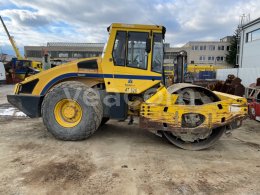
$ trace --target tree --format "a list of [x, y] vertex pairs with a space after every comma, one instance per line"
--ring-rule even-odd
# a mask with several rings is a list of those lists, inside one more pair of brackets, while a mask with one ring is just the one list
[[226, 59], [227, 63], [230, 63], [228, 64], [235, 66], [233, 67], [237, 67], [236, 62], [237, 55], [238, 49], [237, 51], [238, 46], [239, 42], [238, 44], [239, 38], [239, 33], [238, 29], [237, 29], [231, 39], [230, 49], [229, 50], [227, 56], [226, 54]]

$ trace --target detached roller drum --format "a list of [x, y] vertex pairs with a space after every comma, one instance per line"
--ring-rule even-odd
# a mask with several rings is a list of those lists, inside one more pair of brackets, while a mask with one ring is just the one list
[[98, 128], [101, 122], [103, 114], [102, 105], [100, 100], [94, 90], [79, 82], [69, 81], [59, 84], [49, 91], [44, 98], [42, 106], [42, 113], [43, 121], [47, 129], [55, 138], [63, 140], [82, 140], [87, 138], [95, 132]]

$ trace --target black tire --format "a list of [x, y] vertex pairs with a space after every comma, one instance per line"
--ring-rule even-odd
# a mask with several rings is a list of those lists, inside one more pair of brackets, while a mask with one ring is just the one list
[[[42, 114], [43, 122], [48, 130], [55, 138], [63, 140], [69, 140], [73, 141], [78, 140], [83, 140], [87, 138], [95, 132], [98, 128], [101, 122], [103, 114], [103, 109], [102, 104], [99, 98], [95, 98], [95, 105], [86, 104], [86, 98], [90, 98], [95, 95], [93, 91], [88, 91], [91, 89], [82, 83], [74, 81], [67, 81], [59, 84], [54, 87], [48, 92], [44, 98], [42, 105]], [[80, 122], [76, 126], [69, 128], [64, 127], [59, 124], [56, 120], [54, 112], [55, 106], [59, 101], [63, 99], [67, 99], [68, 91], [71, 99], [77, 102], [80, 106], [82, 110], [82, 116]]]
[[216, 143], [220, 138], [225, 131], [227, 129], [224, 127], [219, 127], [214, 129], [213, 129], [211, 134], [205, 139], [199, 141], [191, 142], [186, 142], [174, 136], [171, 132], [163, 131], [163, 133], [167, 140], [174, 145], [180, 148], [187, 150], [194, 150], [194, 151], [198, 150], [202, 150], [210, 147]]
[[107, 117], [103, 117], [100, 125], [101, 126], [105, 125], [109, 120], [111, 118]]

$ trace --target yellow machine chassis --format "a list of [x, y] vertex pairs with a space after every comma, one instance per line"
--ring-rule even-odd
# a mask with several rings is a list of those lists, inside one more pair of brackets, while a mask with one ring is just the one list
[[[22, 82], [16, 85], [13, 95], [8, 95], [8, 101], [16, 107], [32, 118], [43, 116], [47, 129], [60, 139], [67, 140], [80, 140], [85, 139], [98, 129], [101, 124], [109, 119], [126, 119], [128, 115], [133, 115], [135, 114], [140, 116], [140, 127], [165, 136], [172, 143], [181, 148], [194, 150], [207, 148], [218, 140], [221, 135], [228, 130], [236, 128], [242, 124], [242, 120], [247, 116], [247, 102], [245, 98], [212, 91], [201, 87], [187, 84], [175, 84], [167, 89], [162, 83], [165, 83], [164, 75], [160, 72], [153, 69], [155, 48], [156, 34], [161, 34], [163, 38], [166, 30], [163, 26], [117, 24], [113, 24], [108, 28], [110, 36], [103, 53], [102, 57], [83, 59], [79, 59], [53, 68], [27, 78]], [[118, 31], [122, 31], [128, 36], [132, 32], [142, 32], [148, 35], [145, 44], [147, 55], [147, 63], [145, 69], [140, 68], [127, 65], [127, 49], [124, 54], [124, 65], [117, 64], [113, 53]], [[60, 94], [54, 90], [57, 87], [73, 89], [79, 86], [79, 90], [86, 91], [89, 87], [100, 93], [100, 100], [99, 104], [91, 108], [83, 107], [77, 102], [71, 99], [64, 99], [63, 95], [59, 97], [55, 103], [56, 106], [49, 112], [53, 112], [56, 121], [50, 121], [47, 114], [48, 108], [46, 102], [52, 102], [47, 98], [49, 94], [53, 96]], [[96, 113], [95, 119], [86, 120], [84, 124], [80, 122], [91, 115], [84, 116], [91, 110], [87, 109], [95, 109], [100, 112]], [[119, 102], [121, 105], [105, 105], [104, 99], [110, 96], [115, 97], [115, 102]], [[194, 89], [194, 96], [184, 97], [185, 89]], [[124, 43], [128, 49], [128, 40], [127, 36]], [[162, 38], [160, 44], [160, 48], [164, 48]], [[176, 92], [183, 92], [182, 97]], [[125, 100], [125, 94], [129, 95]], [[193, 144], [191, 147], [186, 144]], [[194, 102], [190, 101], [193, 97]], [[46, 111], [42, 113], [41, 109]]]
[[[141, 105], [140, 120], [140, 127], [148, 129], [158, 131], [156, 130], [173, 131], [185, 132], [188, 130], [192, 131], [196, 133], [196, 129], [199, 132], [208, 131], [217, 127], [228, 125], [233, 125], [231, 124], [238, 122], [234, 125], [242, 125], [238, 123], [246, 116], [248, 111], [247, 106], [246, 99], [241, 97], [226, 94], [218, 92], [213, 92], [221, 98], [221, 101], [208, 104], [200, 105], [181, 105], [175, 104], [175, 103], [179, 95], [175, 94], [170, 94], [165, 87], [161, 87], [154, 96], [153, 96]], [[204, 122], [199, 126], [195, 128], [184, 128], [182, 125], [182, 116], [185, 114], [191, 114], [189, 113], [202, 114], [205, 118]]]

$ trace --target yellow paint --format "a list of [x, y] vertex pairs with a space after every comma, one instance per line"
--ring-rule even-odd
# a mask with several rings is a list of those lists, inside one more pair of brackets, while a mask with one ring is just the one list
[[199, 65], [189, 64], [187, 70], [189, 72], [194, 72], [209, 71], [216, 71], [217, 69], [221, 69], [225, 68], [222, 66], [206, 65]]
[[[152, 51], [148, 54], [147, 70], [138, 69], [125, 66], [118, 66], [114, 65], [112, 53], [116, 35], [117, 31], [124, 31], [128, 32], [135, 31], [133, 32], [162, 33], [162, 26], [142, 25], [137, 25], [115, 24], [110, 25], [110, 37], [107, 43], [106, 50], [104, 54], [104, 59], [103, 57], [101, 64], [103, 74], [122, 74], [126, 75], [153, 76], [161, 76], [160, 72], [159, 74], [151, 71]], [[132, 85], [133, 86], [128, 86], [128, 79], [106, 78], [104, 80], [106, 87], [106, 91], [111, 92], [126, 93], [139, 94], [157, 84], [161, 82], [158, 80], [153, 81], [151, 80], [142, 80], [134, 79]], [[152, 39], [152, 36], [149, 37]]]
[[42, 63], [38, 61], [31, 61], [31, 67], [37, 70], [42, 71], [43, 70], [42, 67]]
[[64, 64], [45, 71], [43, 71], [37, 74], [26, 78], [25, 81], [21, 82], [21, 85], [25, 83], [29, 82], [36, 79], [39, 79], [39, 81], [35, 87], [32, 93], [32, 95], [40, 95], [41, 93], [41, 92], [46, 85], [48, 83], [53, 79], [61, 75], [69, 73], [78, 72], [78, 69], [75, 62], [69, 62], [71, 63]]
[[[201, 65], [189, 64], [187, 68], [187, 72], [194, 73], [198, 73], [202, 71], [215, 71], [219, 69], [223, 69], [226, 67], [221, 66], [217, 65], [219, 66], [209, 65]], [[165, 70], [165, 75], [169, 76], [173, 76], [174, 74], [174, 64], [164, 64]]]
[[[177, 128], [181, 128], [182, 116], [183, 114], [192, 113], [196, 113], [205, 116], [205, 120], [203, 124], [209, 128], [217, 124], [223, 123], [223, 118], [225, 118], [225, 122], [227, 121], [231, 121], [238, 117], [243, 117], [247, 116], [247, 108], [246, 99], [237, 96], [233, 96], [228, 94], [220, 93], [216, 92], [215, 94], [220, 95], [221, 101], [202, 105], [182, 105], [158, 104], [158, 99], [152, 97], [142, 104], [141, 116], [143, 116], [148, 119], [162, 123], [166, 123], [174, 126]], [[169, 106], [167, 112], [164, 111], [165, 106]], [[236, 107], [235, 113], [232, 111], [231, 107]], [[222, 105], [222, 110], [217, 106], [220, 104]], [[160, 91], [154, 95], [156, 96], [162, 91]], [[174, 94], [171, 96], [175, 96]]]
[[54, 109], [54, 115], [57, 122], [63, 127], [70, 128], [74, 127], [79, 124], [82, 119], [82, 116], [83, 112], [81, 107], [76, 101], [69, 99], [61, 99], [56, 105]]
[[176, 94], [170, 94], [167, 90], [165, 86], [161, 86], [154, 95], [149, 98], [145, 103], [150, 104], [160, 105], [165, 106], [173, 106], [175, 103], [178, 97], [178, 95]]
[[[153, 33], [162, 33], [162, 26], [146, 25], [138, 25], [116, 24], [112, 24], [110, 27], [110, 35], [109, 39], [107, 43], [106, 49], [103, 54], [103, 58], [89, 58], [77, 60], [64, 64], [48, 70], [42, 72], [38, 74], [25, 79], [26, 80], [20, 83], [22, 84], [26, 83], [35, 79], [39, 79], [39, 81], [33, 90], [32, 95], [40, 95], [46, 85], [54, 79], [62, 75], [70, 73], [84, 74], [85, 73], [93, 73], [93, 70], [83, 69], [79, 69], [77, 65], [78, 62], [83, 61], [96, 59], [98, 64], [98, 69], [95, 74], [127, 75], [142, 76], [155, 76], [160, 77], [162, 74], [151, 71], [152, 51], [148, 54], [147, 70], [135, 68], [124, 66], [118, 66], [114, 65], [112, 54], [117, 31], [136, 32], [148, 32], [153, 43]], [[105, 83], [107, 92], [124, 93], [139, 94], [161, 82], [160, 80], [155, 80], [149, 79], [145, 80], [137, 79], [130, 79], [133, 81], [129, 85], [129, 79], [116, 78], [105, 78], [99, 79], [101, 83]], [[51, 86], [52, 88], [58, 82]]]

